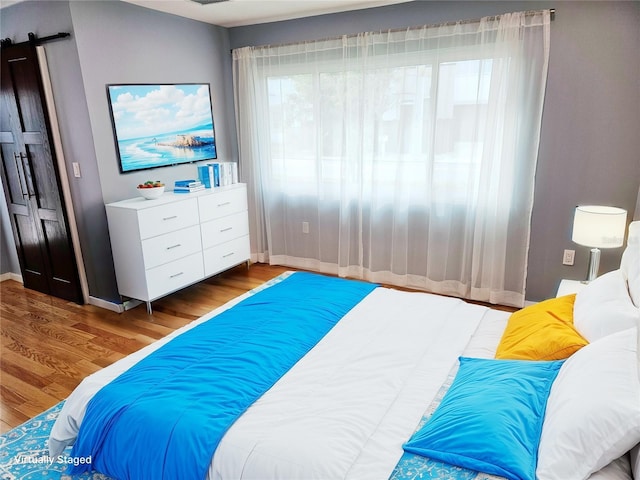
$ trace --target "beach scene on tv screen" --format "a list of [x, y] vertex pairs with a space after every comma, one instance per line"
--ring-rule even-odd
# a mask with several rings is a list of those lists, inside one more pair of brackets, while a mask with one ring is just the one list
[[117, 145], [122, 172], [217, 158], [209, 86], [205, 84], [181, 84], [177, 85], [112, 85], [108, 87]]

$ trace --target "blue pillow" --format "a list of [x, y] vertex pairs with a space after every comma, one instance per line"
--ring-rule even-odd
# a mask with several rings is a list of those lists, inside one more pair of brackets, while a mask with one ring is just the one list
[[476, 471], [519, 480], [535, 480], [538, 448], [549, 391], [563, 361], [537, 361], [481, 359], [460, 357], [460, 369], [442, 402], [428, 421], [403, 447], [405, 451]]

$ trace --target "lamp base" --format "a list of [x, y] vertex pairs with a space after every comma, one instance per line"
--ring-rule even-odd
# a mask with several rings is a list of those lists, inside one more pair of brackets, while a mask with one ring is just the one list
[[587, 278], [583, 283], [589, 283], [597, 277], [599, 269], [600, 257], [601, 251], [597, 248], [591, 248], [590, 253], [589, 268]]

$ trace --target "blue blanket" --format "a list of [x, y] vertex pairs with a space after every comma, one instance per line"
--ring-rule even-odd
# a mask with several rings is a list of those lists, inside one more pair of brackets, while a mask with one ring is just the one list
[[371, 284], [298, 272], [279, 283], [246, 299], [232, 308], [181, 335], [147, 357], [100, 390], [89, 403], [72, 453], [73, 457], [85, 458], [91, 456], [91, 464], [73, 465], [69, 473], [76, 474], [93, 469], [119, 479], [205, 479], [214, 451], [223, 435], [236, 419], [320, 340], [350, 310], [377, 286]]

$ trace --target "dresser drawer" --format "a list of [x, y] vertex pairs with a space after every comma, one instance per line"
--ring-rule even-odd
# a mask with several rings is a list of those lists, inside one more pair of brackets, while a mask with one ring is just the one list
[[168, 192], [158, 199], [149, 201], [138, 197], [106, 204], [110, 240], [119, 292], [122, 296], [150, 302], [205, 279], [205, 254], [203, 244], [207, 245], [206, 262], [207, 276], [214, 275], [250, 259], [246, 184], [235, 184], [223, 187], [201, 191], [190, 195], [184, 195]]
[[210, 248], [203, 251], [205, 276], [209, 276], [244, 262], [250, 258], [250, 253], [249, 236], [247, 235]]
[[194, 283], [204, 278], [202, 256], [202, 252], [198, 253], [176, 260], [170, 263], [153, 268], [146, 271], [146, 278], [148, 289], [148, 295], [151, 300], [159, 297]]
[[243, 185], [242, 187], [234, 188], [227, 190], [220, 191], [216, 193], [198, 198], [200, 221], [203, 222], [243, 211], [247, 210], [247, 204], [246, 189]]
[[203, 250], [214, 246], [249, 234], [247, 211], [244, 211], [239, 213], [227, 216], [201, 224], [202, 242]]
[[138, 212], [138, 217], [140, 233], [140, 238], [145, 239], [199, 224], [197, 200], [198, 199], [194, 198], [144, 209]]
[[147, 239], [142, 241], [142, 247], [145, 269], [152, 268], [186, 256], [201, 251], [201, 243], [199, 226], [195, 225], [184, 229]]

